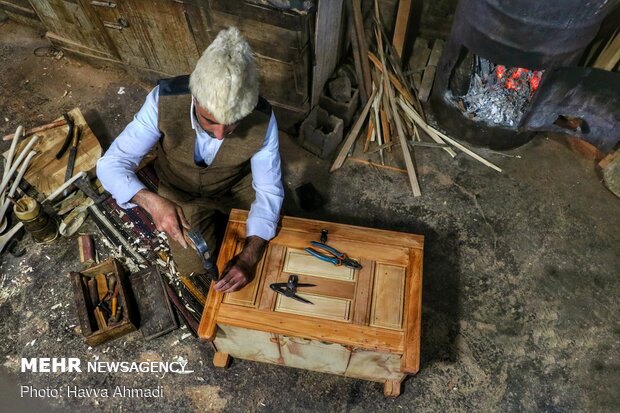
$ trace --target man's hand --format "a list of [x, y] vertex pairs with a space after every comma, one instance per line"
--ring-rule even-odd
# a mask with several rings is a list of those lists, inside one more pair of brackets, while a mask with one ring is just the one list
[[247, 237], [243, 250], [228, 263], [222, 275], [222, 278], [215, 284], [215, 288], [218, 292], [225, 293], [233, 292], [239, 290], [249, 282], [254, 275], [254, 272], [259, 261], [268, 242], [257, 236]]
[[190, 225], [185, 218], [181, 207], [175, 203], [167, 199], [145, 189], [141, 189], [130, 201], [139, 205], [147, 211], [151, 216], [156, 226], [157, 230], [162, 231], [175, 240], [185, 248], [187, 248], [187, 243], [184, 237], [182, 229], [190, 229]]

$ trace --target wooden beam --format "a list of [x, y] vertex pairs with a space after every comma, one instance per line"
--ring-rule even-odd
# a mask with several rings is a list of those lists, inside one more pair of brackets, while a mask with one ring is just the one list
[[411, 9], [411, 0], [400, 0], [396, 17], [396, 21], [392, 43], [395, 51], [402, 60], [404, 44], [406, 40], [407, 31]]
[[[398, 80], [394, 74], [390, 72], [389, 75], [389, 80], [394, 86], [404, 97], [410, 104], [413, 104], [413, 98], [409, 92], [402, 83]], [[381, 73], [383, 73], [383, 67], [381, 63], [377, 57], [373, 53], [369, 51], [367, 55], [370, 60]]]
[[368, 114], [373, 102], [376, 91], [373, 91], [367, 102], [360, 115], [357, 119], [353, 127], [352, 127], [343, 144], [340, 151], [330, 169], [330, 172], [333, 172], [341, 167], [346, 157], [348, 152], [352, 146], [360, 131]]
[[354, 59], [354, 63], [360, 94], [361, 105], [365, 106], [367, 102], [370, 91], [366, 89], [365, 81], [363, 81], [364, 77], [362, 66], [363, 55], [361, 56], [356, 32], [352, 7], [351, 0], [347, 0], [346, 3], [347, 9], [349, 38], [351, 42], [352, 53]]
[[311, 104], [312, 108], [318, 103], [319, 97], [327, 80], [328, 80], [337, 65], [342, 19], [343, 0], [330, 0], [328, 1], [319, 1], [316, 20], [315, 39], [315, 62], [313, 70]]
[[362, 80], [367, 91], [371, 91], [372, 85], [370, 67], [367, 60], [363, 58], [368, 53], [368, 47], [361, 9], [360, 0], [348, 0], [352, 3], [353, 20], [354, 20], [360, 54], [361, 65], [363, 74], [363, 78]]
[[615, 36], [604, 49], [597, 58], [593, 66], [594, 68], [598, 68], [610, 71], [617, 65], [620, 58], [620, 32], [615, 34]]
[[358, 163], [370, 166], [397, 172], [403, 173], [407, 174], [407, 170], [401, 168], [395, 167], [388, 165], [381, 165], [380, 163], [376, 163], [371, 161], [358, 158], [354, 157], [350, 157], [349, 160]]
[[419, 100], [423, 102], [427, 101], [429, 96], [432, 89], [436, 71], [436, 67], [442, 52], [444, 43], [442, 40], [436, 40], [431, 51], [427, 67], [425, 69], [420, 88], [418, 95]]
[[[407, 171], [410, 183], [414, 197], [421, 196], [421, 191], [415, 170], [411, 154], [407, 145], [406, 140], [392, 87], [388, 77], [389, 72], [386, 65], [383, 50], [382, 36], [378, 28], [376, 32], [378, 51], [383, 69], [382, 74], [383, 74], [384, 92], [387, 93], [389, 103], [390, 103], [392, 113], [391, 114], [395, 123]], [[377, 3], [375, 2], [377, 18], [379, 20]]]

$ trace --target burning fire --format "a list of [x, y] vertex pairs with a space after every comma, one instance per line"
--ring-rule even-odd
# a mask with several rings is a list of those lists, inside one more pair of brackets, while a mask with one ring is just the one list
[[510, 89], [518, 91], [524, 86], [526, 82], [529, 84], [532, 95], [537, 90], [542, 76], [543, 71], [531, 71], [525, 68], [512, 68], [507, 70], [504, 65], [496, 65], [495, 74], [498, 80], [497, 84], [507, 89]]

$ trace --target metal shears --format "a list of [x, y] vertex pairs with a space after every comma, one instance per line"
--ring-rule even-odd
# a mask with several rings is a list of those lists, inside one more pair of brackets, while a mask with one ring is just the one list
[[315, 247], [319, 248], [328, 252], [331, 255], [325, 255], [309, 247], [304, 249], [305, 251], [317, 258], [324, 261], [329, 262], [337, 266], [343, 265], [350, 268], [357, 269], [361, 269], [362, 265], [357, 261], [348, 257], [345, 253], [339, 251], [334, 248], [322, 243], [314, 241], [311, 241], [310, 244]]
[[298, 283], [298, 276], [294, 274], [291, 274], [288, 279], [287, 283], [274, 283], [270, 284], [270, 288], [277, 293], [281, 294], [285, 296], [307, 304], [313, 304], [312, 302], [296, 294], [298, 287], [314, 287], [315, 284]]

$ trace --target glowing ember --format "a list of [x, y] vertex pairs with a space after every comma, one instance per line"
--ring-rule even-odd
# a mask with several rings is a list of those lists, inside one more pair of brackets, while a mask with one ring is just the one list
[[517, 126], [524, 112], [538, 86], [542, 77], [543, 71], [530, 70], [526, 68], [509, 68], [503, 65], [496, 65], [482, 57], [476, 57], [474, 68], [468, 91], [464, 96], [452, 96], [452, 100], [460, 106], [464, 113], [469, 118], [512, 127]]

